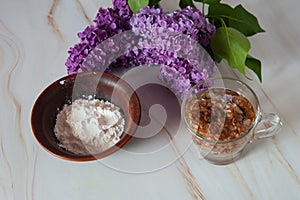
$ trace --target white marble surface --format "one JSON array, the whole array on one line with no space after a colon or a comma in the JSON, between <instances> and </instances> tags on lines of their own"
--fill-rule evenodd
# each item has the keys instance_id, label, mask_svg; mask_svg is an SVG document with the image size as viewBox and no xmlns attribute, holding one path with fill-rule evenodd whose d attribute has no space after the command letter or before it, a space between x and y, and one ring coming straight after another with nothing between
<instances>
[{"instance_id":1,"label":"white marble surface","mask_svg":"<svg viewBox=\"0 0 300 200\"><path fill-rule=\"evenodd\" d=\"M37 143L31 131L30 116L33 103L44 88L55 80L66 75L64 64L67 57L66 53L69 47L77 42L76 33L84 29L94 17L99 6L110 6L110 0L41 0L1 0L0 13L0 174L0 200L38 200L121 199L234 199L300 199L300 138L299 112L300 92L299 85L300 70L299 66L300 50L300 29L298 25L298 10L300 3L296 0L281 1L277 0L254 1L238 0L223 1L233 4L240 3L257 15L266 32L252 38L252 54L263 61L263 83L249 82L258 94L264 111L277 113L283 118L284 126L279 135L253 144L244 158L231 165L223 166L216 166L198 158L197 149L192 145L179 159L163 168L154 172L135 174L118 171L104 165L110 162L116 165L123 162L135 164L136 161L127 161L121 151L102 161L80 163L68 162L52 156L42 149ZM156 159L157 163L164 162L167 156L175 156L181 152L180 144L176 141L174 146ZM176 4L171 1L163 0L162 6L172 10ZM127 147L140 151L146 146L131 145ZM153 158L145 158L144 167ZM234 77L235 72L229 72Z\"/></svg>"}]
</instances>

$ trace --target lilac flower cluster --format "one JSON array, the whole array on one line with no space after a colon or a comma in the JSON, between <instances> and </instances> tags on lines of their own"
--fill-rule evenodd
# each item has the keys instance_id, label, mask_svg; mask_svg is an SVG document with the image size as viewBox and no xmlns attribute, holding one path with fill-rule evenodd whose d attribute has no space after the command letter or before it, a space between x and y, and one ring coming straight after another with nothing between
<instances>
[{"instance_id":1,"label":"lilac flower cluster","mask_svg":"<svg viewBox=\"0 0 300 200\"><path fill-rule=\"evenodd\" d=\"M215 31L215 26L207 22L204 15L197 9L191 7L187 7L183 9L178 10L172 13L164 13L162 9L158 8L152 8L148 7L143 8L138 12L136 16L131 19L132 30L140 34L143 33L143 30L148 30L160 28L169 30L171 32L175 32L185 34L190 36L194 40L200 43L206 50L210 50L209 43L210 45L210 40Z\"/></svg>"},{"instance_id":2,"label":"lilac flower cluster","mask_svg":"<svg viewBox=\"0 0 300 200\"><path fill-rule=\"evenodd\" d=\"M210 39L215 31L215 27L207 22L204 16L196 9L190 7L170 13L164 13L161 8L154 9L156 8L145 7L138 12L131 20L132 29L135 34L142 36L139 42L139 47L142 49L151 49L154 55L161 55L152 61L156 64L166 65L175 69L182 74L184 78L189 79L191 85L193 85L200 81L205 79L213 74L215 69L215 63L202 47L209 51L209 45Z\"/></svg>"},{"instance_id":3,"label":"lilac flower cluster","mask_svg":"<svg viewBox=\"0 0 300 200\"><path fill-rule=\"evenodd\" d=\"M215 67L215 63L201 46L202 46L210 53L209 43L212 36L215 31L215 27L207 22L200 11L190 7L170 13L165 13L160 9L146 7L142 9L134 16L132 14L125 0L113 0L114 9L106 9L100 8L93 25L86 28L83 32L78 34L81 42L69 50L70 55L66 63L68 69L68 73L75 73L83 71L108 71L116 67L127 67L156 64L161 65L159 73L159 77L163 82L167 83L177 96L182 98L189 88L198 82L206 79L214 73Z\"/></svg>"},{"instance_id":4,"label":"lilac flower cluster","mask_svg":"<svg viewBox=\"0 0 300 200\"><path fill-rule=\"evenodd\" d=\"M161 65L159 73L159 78L162 82L167 84L172 90L175 94L177 96L181 99L183 99L185 95L192 86L188 78L187 80L180 72L175 69L168 66L162 65Z\"/></svg>"},{"instance_id":5,"label":"lilac flower cluster","mask_svg":"<svg viewBox=\"0 0 300 200\"><path fill-rule=\"evenodd\" d=\"M106 9L103 8L99 8L98 12L94 21L93 20L94 24L89 26L82 32L78 33L78 37L80 38L80 43L77 44L70 48L68 52L69 56L65 64L67 68L68 74L76 73L80 71L80 67L84 60L87 55L99 44L103 41L112 36L122 32L126 30L131 30L130 20L132 16L130 9L125 0L113 0L114 8L110 8Z\"/></svg>"}]
</instances>

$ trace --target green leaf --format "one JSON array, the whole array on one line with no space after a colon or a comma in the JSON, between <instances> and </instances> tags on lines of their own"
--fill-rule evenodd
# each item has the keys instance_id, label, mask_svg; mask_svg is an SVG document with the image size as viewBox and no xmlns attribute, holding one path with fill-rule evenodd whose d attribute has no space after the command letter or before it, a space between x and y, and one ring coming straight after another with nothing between
<instances>
[{"instance_id":1,"label":"green leaf","mask_svg":"<svg viewBox=\"0 0 300 200\"><path fill-rule=\"evenodd\" d=\"M246 59L246 66L250 69L255 72L255 73L258 77L261 83L262 81L261 65L261 61L248 55Z\"/></svg>"},{"instance_id":2,"label":"green leaf","mask_svg":"<svg viewBox=\"0 0 300 200\"><path fill-rule=\"evenodd\" d=\"M149 4L149 0L128 0L128 4L133 13L135 13L135 14L142 8L148 5Z\"/></svg>"},{"instance_id":3,"label":"green leaf","mask_svg":"<svg viewBox=\"0 0 300 200\"><path fill-rule=\"evenodd\" d=\"M250 49L250 43L248 39L241 33L235 29L233 28L221 27L216 30L216 31L211 40L211 47L213 51L214 54L223 58L227 60L230 67L235 68L237 68L241 73L245 75L245 63L248 52Z\"/></svg>"},{"instance_id":4,"label":"green leaf","mask_svg":"<svg viewBox=\"0 0 300 200\"><path fill-rule=\"evenodd\" d=\"M196 8L196 7L193 2L192 0L180 0L179 4L180 8L186 8L184 7L190 6Z\"/></svg>"},{"instance_id":5,"label":"green leaf","mask_svg":"<svg viewBox=\"0 0 300 200\"><path fill-rule=\"evenodd\" d=\"M233 11L233 8L230 6L226 4L213 4L209 6L208 14L207 16L209 19L210 23L212 23L217 27L215 28L223 27L220 21L222 18L227 26L228 26L229 22L229 19Z\"/></svg>"},{"instance_id":6,"label":"green leaf","mask_svg":"<svg viewBox=\"0 0 300 200\"><path fill-rule=\"evenodd\" d=\"M215 4L220 2L222 0L195 0L193 1L200 2L211 5L211 4Z\"/></svg>"},{"instance_id":7,"label":"green leaf","mask_svg":"<svg viewBox=\"0 0 300 200\"><path fill-rule=\"evenodd\" d=\"M251 36L257 33L261 32L265 32L260 26L256 17L252 14L247 11L242 5L239 5L235 7L229 19L229 26L234 28L238 30L247 36Z\"/></svg>"},{"instance_id":8,"label":"green leaf","mask_svg":"<svg viewBox=\"0 0 300 200\"><path fill-rule=\"evenodd\" d=\"M149 4L147 4L151 7L155 6L162 0L149 0Z\"/></svg>"}]
</instances>

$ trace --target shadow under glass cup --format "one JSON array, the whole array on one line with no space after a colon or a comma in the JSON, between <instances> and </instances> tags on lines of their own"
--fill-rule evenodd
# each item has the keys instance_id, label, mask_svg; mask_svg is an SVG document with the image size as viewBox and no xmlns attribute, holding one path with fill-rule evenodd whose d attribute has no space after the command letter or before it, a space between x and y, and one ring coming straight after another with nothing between
<instances>
[{"instance_id":1,"label":"shadow under glass cup","mask_svg":"<svg viewBox=\"0 0 300 200\"><path fill-rule=\"evenodd\" d=\"M258 99L253 90L247 85L239 80L230 78L217 78L215 79L209 79L192 87L186 95L183 101L181 111L184 122L192 136L195 143L199 148L201 154L205 159L214 164L222 165L231 163L238 159L247 144L256 140L273 136L280 130L282 123L278 115L270 113L262 113ZM244 127L232 128L232 132L228 127L228 121L230 122L229 126L237 124L239 119L229 116L227 108L233 105L240 111L240 116L236 116L242 118L240 124L247 122L247 128ZM232 98L243 99L245 103L251 104L248 111L245 107L239 107L239 104L234 105ZM206 124L202 123L205 117L209 116L209 119L206 119ZM247 113L251 113L251 119L247 119ZM203 103L203 99L209 99L209 102ZM207 129L202 129L204 125L207 126ZM207 132L203 134L203 130L207 130ZM232 119L228 120L228 116ZM204 106L209 104L209 107ZM229 137L224 137L224 134Z\"/></svg>"}]
</instances>

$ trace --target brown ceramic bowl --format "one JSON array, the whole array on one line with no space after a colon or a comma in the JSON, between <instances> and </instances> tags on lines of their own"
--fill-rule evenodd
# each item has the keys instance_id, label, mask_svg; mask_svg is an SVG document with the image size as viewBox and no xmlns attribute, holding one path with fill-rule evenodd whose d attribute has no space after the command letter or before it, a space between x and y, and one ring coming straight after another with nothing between
<instances>
[{"instance_id":1,"label":"brown ceramic bowl","mask_svg":"<svg viewBox=\"0 0 300 200\"><path fill-rule=\"evenodd\" d=\"M31 121L32 129L35 137L41 146L45 148L47 151L60 158L73 161L89 161L99 159L109 155L115 152L126 144L135 132L140 120L141 111L139 99L134 91L127 83L116 76L106 73L85 72L83 73L69 75L56 81L46 88L40 95L36 101L32 110ZM90 95L95 96L95 98L107 100L120 107L125 119L125 126L124 131L119 142L110 148L97 154L91 155L77 155L59 146L59 142L54 133L54 128L56 121L56 117L58 113L62 109L65 104L69 104L76 99L89 96Z\"/></svg>"}]
</instances>

